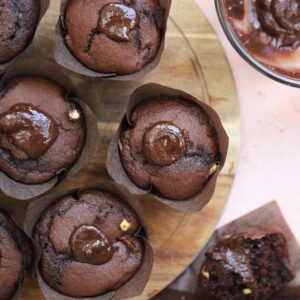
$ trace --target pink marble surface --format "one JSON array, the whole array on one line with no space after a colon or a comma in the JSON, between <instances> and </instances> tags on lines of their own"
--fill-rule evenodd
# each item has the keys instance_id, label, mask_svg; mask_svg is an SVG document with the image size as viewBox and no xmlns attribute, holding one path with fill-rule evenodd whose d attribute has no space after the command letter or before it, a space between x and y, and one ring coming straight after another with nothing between
<instances>
[{"instance_id":1,"label":"pink marble surface","mask_svg":"<svg viewBox=\"0 0 300 300\"><path fill-rule=\"evenodd\" d=\"M300 243L300 177L299 173L300 165L300 89L288 87L269 79L250 67L235 51L226 39L217 18L213 0L196 0L202 10L210 21L224 47L226 54L231 65L236 82L240 105L242 142L237 173L225 212L218 226L220 226L270 201L275 199L279 204L292 230Z\"/></svg>"}]
</instances>

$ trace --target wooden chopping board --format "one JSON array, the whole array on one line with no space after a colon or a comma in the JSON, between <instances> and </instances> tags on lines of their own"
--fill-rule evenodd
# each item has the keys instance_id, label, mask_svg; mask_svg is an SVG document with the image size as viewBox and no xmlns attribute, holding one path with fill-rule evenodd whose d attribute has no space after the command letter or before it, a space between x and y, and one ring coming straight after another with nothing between
<instances>
[{"instance_id":1,"label":"wooden chopping board","mask_svg":"<svg viewBox=\"0 0 300 300\"><path fill-rule=\"evenodd\" d=\"M196 4L191 0L173 0L168 27L165 50L159 67L143 79L133 82L121 82L89 78L66 71L97 116L101 139L101 148L97 154L79 174L69 179L58 187L59 190L80 187L93 181L108 177L105 167L106 152L111 139L123 115L129 96L135 88L145 83L155 82L183 90L210 104L217 110L230 137L230 147L226 165L218 181L216 192L211 202L200 212L189 214L169 208L159 203L141 199L149 227L151 243L155 253L155 262L151 278L143 294L135 299L140 300L149 299L169 284L180 274L199 252L212 234L225 206L235 173L237 154L239 146L239 120L237 100L231 72L223 51L214 33ZM54 39L54 28L58 18L59 0L52 0L50 6L39 28L31 53L33 57L44 58L53 61ZM35 278L26 278L21 300L44 299ZM22 219L27 203L9 199L9 205L18 220Z\"/></svg>"}]
</instances>

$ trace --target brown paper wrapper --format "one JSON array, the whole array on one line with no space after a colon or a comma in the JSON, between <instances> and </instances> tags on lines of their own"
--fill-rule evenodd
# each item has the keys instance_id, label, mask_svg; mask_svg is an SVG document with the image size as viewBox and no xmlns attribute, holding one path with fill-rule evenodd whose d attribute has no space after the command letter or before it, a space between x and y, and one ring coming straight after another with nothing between
<instances>
[{"instance_id":1,"label":"brown paper wrapper","mask_svg":"<svg viewBox=\"0 0 300 300\"><path fill-rule=\"evenodd\" d=\"M109 147L106 164L108 172L113 179L119 184L126 187L132 193L136 195L144 195L148 194L157 200L171 207L181 210L191 212L201 210L208 202L212 197L215 189L217 178L221 170L225 163L228 147L229 140L218 115L211 107L188 94L182 91L156 84L148 84L140 87L134 91L129 101L126 113L122 120L118 129ZM196 195L185 200L171 200L156 194L151 193L151 190L145 190L138 187L131 181L123 167L120 156L118 145L120 135L124 127L131 125L130 118L135 107L142 102L151 98L158 98L164 95L182 98L192 101L201 107L207 114L214 124L218 136L220 153L220 164L218 169L211 177L202 191Z\"/></svg>"},{"instance_id":2,"label":"brown paper wrapper","mask_svg":"<svg viewBox=\"0 0 300 300\"><path fill-rule=\"evenodd\" d=\"M230 223L215 231L210 240L194 262L175 282L164 291L152 300L180 300L182 295L185 295L186 300L204 299L207 300L217 300L216 298L210 295L199 287L199 271L201 266L205 259L205 253L209 248L215 244L226 235L238 234L243 232L250 227L264 227L273 226L278 228L284 235L287 241L289 250L291 266L294 272L295 277L293 281L279 291L272 295L270 300L300 300L300 247L284 218L276 202L274 201Z\"/></svg>"},{"instance_id":3,"label":"brown paper wrapper","mask_svg":"<svg viewBox=\"0 0 300 300\"><path fill-rule=\"evenodd\" d=\"M85 120L86 128L86 140L80 155L78 159L72 167L68 170L64 169L60 170L54 178L44 183L38 184L25 184L15 181L0 170L0 189L9 196L21 200L25 200L33 198L42 194L48 191L68 176L74 175L75 173L79 171L96 152L99 147L99 136L96 118L88 106L81 99L72 82L62 72L58 66L46 61L38 59L26 59L12 65L4 74L1 80L0 85L1 91L9 81L16 77L24 75L36 75L44 77L52 81L57 83L66 90L66 98L77 103L80 108Z\"/></svg>"},{"instance_id":4,"label":"brown paper wrapper","mask_svg":"<svg viewBox=\"0 0 300 300\"><path fill-rule=\"evenodd\" d=\"M10 215L10 216L18 228L24 233L27 238L31 241L33 249L33 262L31 268L28 270L26 270L24 276L25 277L26 274L29 274L29 276L33 276L35 268L38 262L38 257L34 254L36 254L35 249L34 243L31 237L25 233L21 226L20 225L13 216L8 208L6 201L2 201L4 200L2 198L0 201L0 210L5 212ZM11 298L7 300L19 300L21 296L23 285L24 278L23 278L21 278L16 288L15 292Z\"/></svg>"},{"instance_id":5,"label":"brown paper wrapper","mask_svg":"<svg viewBox=\"0 0 300 300\"><path fill-rule=\"evenodd\" d=\"M56 41L54 57L57 63L72 71L86 76L95 77L105 78L113 80L122 80L126 81L139 79L156 68L159 63L164 49L165 43L165 35L167 28L167 22L171 5L171 0L160 0L160 4L164 11L164 28L162 32L162 39L161 44L157 53L153 60L149 63L141 70L135 73L126 75L120 75L113 73L100 73L92 70L87 67L75 58L68 48L65 43L63 34L66 30L64 27L64 20L65 10L68 4L69 0L61 0L60 17L56 26Z\"/></svg>"},{"instance_id":6,"label":"brown paper wrapper","mask_svg":"<svg viewBox=\"0 0 300 300\"><path fill-rule=\"evenodd\" d=\"M32 39L25 49L19 54L14 58L6 63L2 64L0 64L0 75L4 73L7 68L12 64L16 62L23 57L24 54L28 52L34 41L35 37L35 34ZM40 13L38 22L36 30L37 30L38 26L46 12L49 7L50 1L51 0L39 0L40 6ZM35 33L36 35L36 32Z\"/></svg>"},{"instance_id":7,"label":"brown paper wrapper","mask_svg":"<svg viewBox=\"0 0 300 300\"><path fill-rule=\"evenodd\" d=\"M23 282L19 282L19 283L13 296L9 299L7 300L19 300L21 297L23 285Z\"/></svg>"},{"instance_id":8,"label":"brown paper wrapper","mask_svg":"<svg viewBox=\"0 0 300 300\"><path fill-rule=\"evenodd\" d=\"M40 198L34 201L29 205L24 224L24 230L28 235L32 236L35 225L43 211L53 203L65 196L70 194L79 193L84 190L94 188L107 191L118 196L130 205L136 212L141 222L141 228L139 232L136 236L143 240L145 249L143 264L135 275L126 283L118 289L95 297L81 298L77 298L75 299L90 300L118 300L138 296L143 292L144 288L148 281L150 276L153 264L153 252L147 238L147 229L142 209L138 201L125 189L121 186L111 181L103 181L83 187L83 188L64 191L60 192L56 192ZM74 298L63 295L52 289L44 280L37 267L37 273L38 281L44 295L47 300L70 300ZM36 250L39 249L38 245L34 242ZM40 260L40 251L38 251L39 255L38 254Z\"/></svg>"}]
</instances>

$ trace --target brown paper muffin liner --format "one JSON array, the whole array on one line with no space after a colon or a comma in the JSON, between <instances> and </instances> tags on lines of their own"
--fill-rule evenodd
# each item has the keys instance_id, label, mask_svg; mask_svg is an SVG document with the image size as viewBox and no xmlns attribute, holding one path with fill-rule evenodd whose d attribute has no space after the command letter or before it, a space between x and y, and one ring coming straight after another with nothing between
<instances>
[{"instance_id":1,"label":"brown paper muffin liner","mask_svg":"<svg viewBox=\"0 0 300 300\"><path fill-rule=\"evenodd\" d=\"M118 129L109 147L106 164L108 172L113 179L119 184L126 187L132 193L136 195L148 195L165 204L176 209L191 212L201 210L208 202L212 197L215 189L217 178L223 166L224 166L227 154L229 140L218 115L212 108L203 102L201 102L192 96L182 91L156 84L148 84L140 87L134 91L129 101L126 113L122 120ZM151 190L144 190L135 185L128 176L122 164L119 151L118 144L119 138L123 128L131 126L130 118L135 107L144 101L151 98L158 98L161 96L168 96L180 98L192 101L201 107L206 113L213 123L217 133L219 143L220 161L219 168L210 178L203 189L196 195L185 200L173 200L165 198L157 194L152 193Z\"/></svg>"},{"instance_id":2,"label":"brown paper muffin liner","mask_svg":"<svg viewBox=\"0 0 300 300\"><path fill-rule=\"evenodd\" d=\"M17 287L16 291L13 296L9 299L7 300L19 300L20 298L21 297L23 284L21 283L19 283Z\"/></svg>"},{"instance_id":3,"label":"brown paper muffin liner","mask_svg":"<svg viewBox=\"0 0 300 300\"><path fill-rule=\"evenodd\" d=\"M156 68L159 63L164 49L165 43L165 36L167 28L167 22L171 5L171 0L159 0L161 6L164 10L164 28L162 32L162 37L161 44L157 53L153 60L149 63L143 68L139 71L135 73L126 75L120 75L113 73L102 73L91 70L74 57L66 45L64 39L64 32L66 32L66 28L64 26L64 22L65 10L68 4L69 0L61 0L60 17L56 26L56 40L54 57L57 63L74 72L84 75L92 77L96 77L105 78L113 80L122 80L126 81L131 80L135 80L139 79Z\"/></svg>"},{"instance_id":4,"label":"brown paper muffin liner","mask_svg":"<svg viewBox=\"0 0 300 300\"><path fill-rule=\"evenodd\" d=\"M25 235L31 242L32 246L33 254L33 260L31 268L29 270L25 270L24 275L24 277L27 275L32 276L34 275L36 267L38 263L38 259L37 252L35 252L35 244L33 240L22 228L21 224L19 224L12 214L8 208L7 203L1 199L0 200L0 210L5 212L10 215L10 216L16 225ZM23 285L24 278L23 278L21 278L12 297L7 300L19 300L21 296Z\"/></svg>"},{"instance_id":5,"label":"brown paper muffin liner","mask_svg":"<svg viewBox=\"0 0 300 300\"><path fill-rule=\"evenodd\" d=\"M144 257L143 262L140 268L130 280L122 286L116 290L94 297L77 298L75 299L90 300L118 300L138 296L143 292L144 288L148 281L152 270L153 262L153 251L148 241L147 234L147 229L142 209L138 201L125 189L112 181L103 181L92 184L82 187L83 188L52 193L44 197L41 197L30 204L24 222L24 231L30 236L32 236L35 225L43 211L53 203L67 195L76 193L78 194L82 191L89 189L100 189L111 193L118 196L131 206L137 214L141 223L141 227L136 237L143 240L144 248ZM74 298L66 296L55 291L46 283L37 268L37 273L38 281L44 295L47 300L70 300ZM35 247L38 251L39 247L34 241ZM40 249L38 252L38 261L40 258Z\"/></svg>"},{"instance_id":6,"label":"brown paper muffin liner","mask_svg":"<svg viewBox=\"0 0 300 300\"><path fill-rule=\"evenodd\" d=\"M196 260L194 262L175 282L164 291L152 300L180 300L180 297L184 295L186 300L204 299L207 300L218 300L214 297L206 293L199 285L199 271L201 266L205 259L205 252L212 246L216 244L219 240L225 238L223 236L241 233L250 227L277 227L283 234L287 240L290 257L291 266L294 272L295 277L294 280L271 296L270 300L300 300L300 246L292 233L275 200L234 221L216 230L211 238Z\"/></svg>"},{"instance_id":7,"label":"brown paper muffin liner","mask_svg":"<svg viewBox=\"0 0 300 300\"><path fill-rule=\"evenodd\" d=\"M25 49L14 58L7 62L3 64L0 64L0 75L4 73L4 72L9 66L17 61L23 57L23 55L27 53L32 45L34 41L36 32L42 19L49 7L50 1L51 0L39 0L40 6L40 13L38 22L35 33L33 37Z\"/></svg>"},{"instance_id":8,"label":"brown paper muffin liner","mask_svg":"<svg viewBox=\"0 0 300 300\"><path fill-rule=\"evenodd\" d=\"M24 75L34 75L41 76L55 82L61 86L66 90L66 98L75 102L80 108L85 120L86 132L85 142L80 155L74 165L68 170L64 169L60 170L54 178L44 183L38 184L25 184L14 180L0 170L0 189L9 196L21 200L25 200L33 198L42 194L48 191L68 176L73 175L79 171L96 152L99 147L99 136L96 118L90 109L80 97L73 84L69 78L64 75L58 66L52 63L38 59L24 59L10 66L1 78L0 87L1 91L9 81L16 77Z\"/></svg>"}]
</instances>

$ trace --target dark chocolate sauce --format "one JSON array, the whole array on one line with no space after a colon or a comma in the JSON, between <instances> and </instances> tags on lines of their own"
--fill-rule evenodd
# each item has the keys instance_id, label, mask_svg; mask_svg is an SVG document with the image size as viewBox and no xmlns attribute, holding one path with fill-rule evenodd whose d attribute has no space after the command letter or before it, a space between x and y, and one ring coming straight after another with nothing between
<instances>
[{"instance_id":1,"label":"dark chocolate sauce","mask_svg":"<svg viewBox=\"0 0 300 300\"><path fill-rule=\"evenodd\" d=\"M237 236L219 243L216 248L206 253L207 257L213 260L220 261L224 261L224 267L230 271L240 275L246 282L250 281L253 276L251 269L250 263L248 258L247 251L244 245L244 236Z\"/></svg>"},{"instance_id":2,"label":"dark chocolate sauce","mask_svg":"<svg viewBox=\"0 0 300 300\"><path fill-rule=\"evenodd\" d=\"M170 165L178 160L185 154L186 150L186 145L183 133L180 129L170 122L158 122L153 125L147 129L143 136L143 154L146 159L151 162L157 165L162 166Z\"/></svg>"},{"instance_id":3,"label":"dark chocolate sauce","mask_svg":"<svg viewBox=\"0 0 300 300\"><path fill-rule=\"evenodd\" d=\"M96 265L101 265L106 263L111 260L113 254L113 250L112 243L108 236L95 226L91 225L83 225L76 229L75 229L70 238L69 243L71 251L75 260L82 263L86 263Z\"/></svg>"},{"instance_id":4,"label":"dark chocolate sauce","mask_svg":"<svg viewBox=\"0 0 300 300\"><path fill-rule=\"evenodd\" d=\"M245 11L244 10L244 0L226 0L228 3L228 12L229 16L233 17L237 19L242 20L244 16Z\"/></svg>"},{"instance_id":5,"label":"dark chocolate sauce","mask_svg":"<svg viewBox=\"0 0 300 300\"><path fill-rule=\"evenodd\" d=\"M300 30L300 2L297 0L256 0L256 9L259 23L264 31L271 36L277 39L278 46L290 47L294 48L299 46Z\"/></svg>"},{"instance_id":6,"label":"dark chocolate sauce","mask_svg":"<svg viewBox=\"0 0 300 300\"><path fill-rule=\"evenodd\" d=\"M297 64L293 65L293 60L298 61L300 41L300 0L221 0L225 11L226 21L234 33L239 45L247 51L249 55L259 62L276 75L282 75L290 79L295 79L299 80L300 74Z\"/></svg>"},{"instance_id":7,"label":"dark chocolate sauce","mask_svg":"<svg viewBox=\"0 0 300 300\"><path fill-rule=\"evenodd\" d=\"M46 152L56 139L58 135L58 129L56 124L50 116L43 112L28 104L21 103L15 105L8 110L0 115L0 143L1 147L11 150L12 154L18 158L26 159L31 158L35 159L38 158Z\"/></svg>"},{"instance_id":8,"label":"dark chocolate sauce","mask_svg":"<svg viewBox=\"0 0 300 300\"><path fill-rule=\"evenodd\" d=\"M138 14L135 9L126 5L122 4L115 3L111 3L106 5L100 10L99 17L98 29L103 33L109 38L115 41L129 41L129 32L139 25L140 19Z\"/></svg>"}]
</instances>

